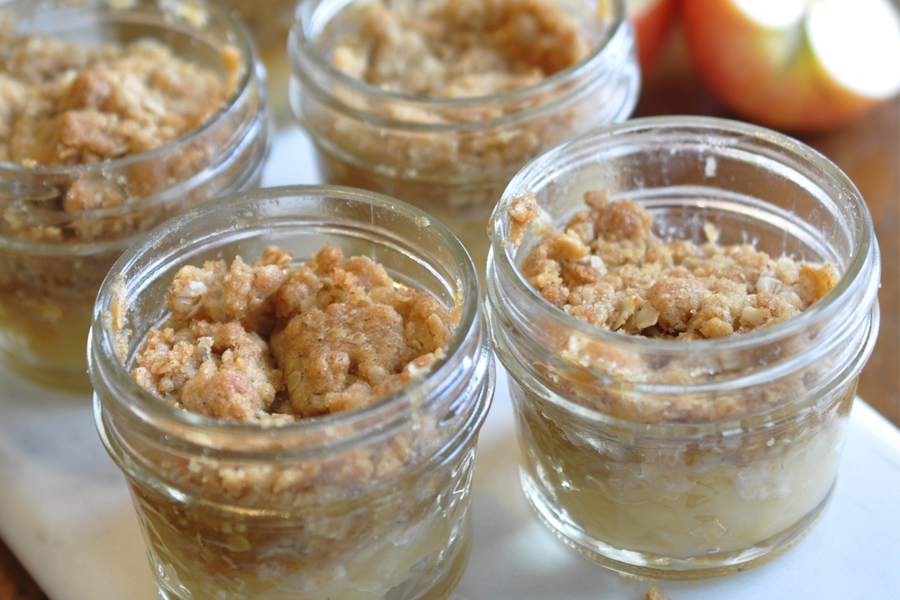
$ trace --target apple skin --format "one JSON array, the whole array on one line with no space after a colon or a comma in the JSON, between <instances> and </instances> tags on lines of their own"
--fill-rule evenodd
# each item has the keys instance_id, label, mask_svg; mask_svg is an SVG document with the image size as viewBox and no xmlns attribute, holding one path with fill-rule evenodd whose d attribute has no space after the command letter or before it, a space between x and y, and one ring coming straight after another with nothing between
<instances>
[{"instance_id":1,"label":"apple skin","mask_svg":"<svg viewBox=\"0 0 900 600\"><path fill-rule=\"evenodd\" d=\"M675 19L679 0L627 0L626 5L627 16L635 28L637 40L638 59L642 70L647 71L659 53L661 47Z\"/></svg>"},{"instance_id":2,"label":"apple skin","mask_svg":"<svg viewBox=\"0 0 900 600\"><path fill-rule=\"evenodd\" d=\"M699 76L715 95L730 109L743 118L771 128L798 133L806 133L835 129L851 122L884 100L860 95L841 85L824 68L810 46L802 24L782 29L764 27L752 21L730 0L682 0L681 17L691 60Z\"/></svg>"}]
</instances>

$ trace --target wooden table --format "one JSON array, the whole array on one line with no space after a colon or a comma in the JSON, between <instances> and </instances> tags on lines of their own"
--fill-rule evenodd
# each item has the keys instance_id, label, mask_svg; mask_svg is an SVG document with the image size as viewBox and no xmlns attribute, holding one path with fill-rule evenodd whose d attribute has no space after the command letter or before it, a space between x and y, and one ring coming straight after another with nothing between
<instances>
[{"instance_id":1,"label":"wooden table","mask_svg":"<svg viewBox=\"0 0 900 600\"><path fill-rule=\"evenodd\" d=\"M858 187L868 204L873 217L883 259L882 286L879 296L881 311L880 333L873 355L862 374L858 394L894 424L900 426L900 101L893 99L859 121L838 131L799 137L802 141L823 153L838 165ZM643 92L635 116L671 114L688 114L730 117L729 113L703 87L689 66L681 37L676 33L670 38L663 54L645 77ZM47 600L43 593L0 539L0 600Z\"/></svg>"}]
</instances>

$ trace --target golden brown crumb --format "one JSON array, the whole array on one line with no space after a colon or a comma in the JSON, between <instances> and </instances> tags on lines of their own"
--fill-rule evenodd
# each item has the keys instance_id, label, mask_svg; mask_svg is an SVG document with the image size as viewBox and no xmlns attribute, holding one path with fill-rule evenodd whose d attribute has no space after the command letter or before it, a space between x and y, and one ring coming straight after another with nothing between
<instances>
[{"instance_id":1,"label":"golden brown crumb","mask_svg":"<svg viewBox=\"0 0 900 600\"><path fill-rule=\"evenodd\" d=\"M533 193L527 193L519 197L513 199L509 209L510 227L509 238L510 242L516 245L520 243L525 230L528 224L534 222L540 214L540 210Z\"/></svg>"},{"instance_id":2,"label":"golden brown crumb","mask_svg":"<svg viewBox=\"0 0 900 600\"><path fill-rule=\"evenodd\" d=\"M670 598L661 592L655 587L651 585L648 591L645 596L645 600L671 600Z\"/></svg>"}]
</instances>

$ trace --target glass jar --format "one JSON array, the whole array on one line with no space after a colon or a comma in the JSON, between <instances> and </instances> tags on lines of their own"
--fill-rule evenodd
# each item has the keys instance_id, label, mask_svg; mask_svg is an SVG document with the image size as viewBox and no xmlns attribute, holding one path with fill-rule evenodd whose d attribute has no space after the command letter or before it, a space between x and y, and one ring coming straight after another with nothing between
<instances>
[{"instance_id":1,"label":"glass jar","mask_svg":"<svg viewBox=\"0 0 900 600\"><path fill-rule=\"evenodd\" d=\"M487 295L494 347L508 373L521 453L520 473L524 492L544 522L565 541L602 565L638 576L678 579L708 577L745 569L770 559L799 540L820 517L834 488L843 440L859 374L872 349L878 327L879 256L870 216L860 193L837 167L807 146L775 132L727 120L671 117L642 119L593 131L556 148L527 165L510 183L494 213ZM513 199L531 191L547 217L558 226L583 207L582 192L606 188L611 199L633 199L654 216L654 233L664 240L705 241L713 225L721 245L751 243L771 256L832 263L840 275L836 287L802 313L772 326L723 338L686 341L627 335L587 324L545 301L525 280L519 268L541 229L513 227L509 211Z\"/></svg>"},{"instance_id":2,"label":"glass jar","mask_svg":"<svg viewBox=\"0 0 900 600\"><path fill-rule=\"evenodd\" d=\"M160 227L124 254L111 271L98 296L90 342L90 362L96 421L104 445L126 475L162 598L301 599L392 599L446 598L459 580L469 555L469 508L476 438L493 394L494 370L474 267L460 244L447 229L417 209L383 196L349 189L301 186L258 190L207 204ZM340 246L346 256L367 256L384 266L394 281L431 294L458 316L458 325L444 355L426 374L376 402L354 410L269 427L216 420L173 407L139 387L129 376L130 361L149 328L165 320L165 294L179 266L213 260L258 256L268 244L286 249L300 264L327 245Z\"/></svg>"},{"instance_id":3,"label":"glass jar","mask_svg":"<svg viewBox=\"0 0 900 600\"><path fill-rule=\"evenodd\" d=\"M224 82L230 80L232 90L224 105L188 134L148 151L89 164L54 166L27 165L0 160L0 357L17 371L47 385L88 388L85 348L91 311L100 283L111 265L139 233L192 206L218 195L257 186L269 144L269 127L266 113L265 72L245 28L216 6L190 0L118 2L95 0L74 3L63 0L22 0L0 6L0 17L12 19L14 35L39 35L94 48L113 42L123 44L144 38L160 40L178 57L220 74ZM75 198L101 199L97 208L70 199Z\"/></svg>"},{"instance_id":4,"label":"glass jar","mask_svg":"<svg viewBox=\"0 0 900 600\"><path fill-rule=\"evenodd\" d=\"M572 17L591 46L585 57L571 66L526 87L479 97L433 98L394 93L350 76L333 66L329 56L344 30L333 22L353 1L301 0L289 37L288 53L293 73L289 92L293 112L314 143L318 170L323 182L378 191L417 205L445 223L463 242L482 272L489 243L484 229L492 209L512 176L530 159L591 126L623 121L632 113L638 97L640 82L633 28L625 17L624 0L575 2L548 0L548 4L559 8Z\"/></svg>"}]
</instances>

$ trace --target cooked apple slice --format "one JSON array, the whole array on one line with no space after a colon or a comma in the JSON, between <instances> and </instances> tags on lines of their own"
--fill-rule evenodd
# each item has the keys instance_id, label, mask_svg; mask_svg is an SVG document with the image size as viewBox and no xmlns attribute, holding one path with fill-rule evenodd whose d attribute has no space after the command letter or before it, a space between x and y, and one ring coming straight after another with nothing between
<instances>
[{"instance_id":1,"label":"cooked apple slice","mask_svg":"<svg viewBox=\"0 0 900 600\"><path fill-rule=\"evenodd\" d=\"M701 78L724 103L742 117L771 127L796 132L825 130L846 124L879 103L900 93L900 12L890 0L683 0L682 13L685 34L693 62Z\"/></svg>"}]
</instances>

